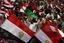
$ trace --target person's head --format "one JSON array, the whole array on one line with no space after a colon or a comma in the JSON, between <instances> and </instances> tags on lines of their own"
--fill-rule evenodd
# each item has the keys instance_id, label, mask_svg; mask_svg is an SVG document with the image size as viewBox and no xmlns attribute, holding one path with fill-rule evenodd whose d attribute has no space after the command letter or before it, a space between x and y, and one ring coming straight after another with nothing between
<instances>
[{"instance_id":1,"label":"person's head","mask_svg":"<svg viewBox=\"0 0 64 43\"><path fill-rule=\"evenodd\" d=\"M59 41L59 43L64 43L64 37L62 37Z\"/></svg>"}]
</instances>

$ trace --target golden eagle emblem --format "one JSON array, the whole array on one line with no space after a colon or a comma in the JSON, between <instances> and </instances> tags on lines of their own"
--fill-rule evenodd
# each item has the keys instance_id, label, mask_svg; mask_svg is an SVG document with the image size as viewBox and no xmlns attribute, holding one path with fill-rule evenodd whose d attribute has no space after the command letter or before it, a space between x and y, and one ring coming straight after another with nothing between
<instances>
[{"instance_id":1,"label":"golden eagle emblem","mask_svg":"<svg viewBox=\"0 0 64 43\"><path fill-rule=\"evenodd\" d=\"M18 34L18 38L22 38L24 34L23 32L19 32Z\"/></svg>"},{"instance_id":2,"label":"golden eagle emblem","mask_svg":"<svg viewBox=\"0 0 64 43\"><path fill-rule=\"evenodd\" d=\"M47 39L45 42L46 43L50 43Z\"/></svg>"}]
</instances>

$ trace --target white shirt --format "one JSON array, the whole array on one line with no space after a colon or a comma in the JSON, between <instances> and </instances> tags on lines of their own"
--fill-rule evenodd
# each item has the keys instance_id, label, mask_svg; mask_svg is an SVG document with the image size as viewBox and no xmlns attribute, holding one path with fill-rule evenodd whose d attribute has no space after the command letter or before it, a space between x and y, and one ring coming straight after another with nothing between
<instances>
[{"instance_id":1,"label":"white shirt","mask_svg":"<svg viewBox=\"0 0 64 43\"><path fill-rule=\"evenodd\" d=\"M37 26L38 23L32 23L34 24L30 24L29 28L33 31L36 32Z\"/></svg>"},{"instance_id":2,"label":"white shirt","mask_svg":"<svg viewBox=\"0 0 64 43\"><path fill-rule=\"evenodd\" d=\"M51 14L47 14L46 17L46 18L51 16L52 18L53 19L54 19L54 15L53 14L49 15Z\"/></svg>"}]
</instances>

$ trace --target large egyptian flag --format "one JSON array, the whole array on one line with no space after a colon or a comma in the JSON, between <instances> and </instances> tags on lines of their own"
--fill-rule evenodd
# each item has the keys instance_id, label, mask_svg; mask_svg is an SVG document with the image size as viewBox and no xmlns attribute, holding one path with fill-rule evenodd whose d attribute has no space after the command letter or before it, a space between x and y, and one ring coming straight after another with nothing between
<instances>
[{"instance_id":1,"label":"large egyptian flag","mask_svg":"<svg viewBox=\"0 0 64 43\"><path fill-rule=\"evenodd\" d=\"M21 43L19 42L26 43L24 42L12 34L4 29L0 27L0 42L3 43L4 40L4 43L7 43L5 42L10 43L8 42L13 43L13 42L16 43Z\"/></svg>"},{"instance_id":2,"label":"large egyptian flag","mask_svg":"<svg viewBox=\"0 0 64 43\"><path fill-rule=\"evenodd\" d=\"M11 1L12 0L3 0L4 4L3 2L4 6L4 7L9 8L13 8L14 7Z\"/></svg>"},{"instance_id":3,"label":"large egyptian flag","mask_svg":"<svg viewBox=\"0 0 64 43\"><path fill-rule=\"evenodd\" d=\"M34 18L38 18L38 16L32 12L28 7L27 9L28 5L26 2L24 5L23 3L20 7L20 12L23 12Z\"/></svg>"},{"instance_id":4,"label":"large egyptian flag","mask_svg":"<svg viewBox=\"0 0 64 43\"><path fill-rule=\"evenodd\" d=\"M1 27L12 34L20 39L25 42L28 42L34 34L34 32L27 27L23 22L24 21L19 20L15 15L13 12L11 13L10 14L10 15L1 26Z\"/></svg>"},{"instance_id":5,"label":"large egyptian flag","mask_svg":"<svg viewBox=\"0 0 64 43\"><path fill-rule=\"evenodd\" d=\"M38 38L42 43L59 43L59 39L63 38L62 37L62 36L59 32L57 27L51 22L48 20L46 20L45 24L40 28L42 29L39 29L35 35L37 39Z\"/></svg>"}]
</instances>

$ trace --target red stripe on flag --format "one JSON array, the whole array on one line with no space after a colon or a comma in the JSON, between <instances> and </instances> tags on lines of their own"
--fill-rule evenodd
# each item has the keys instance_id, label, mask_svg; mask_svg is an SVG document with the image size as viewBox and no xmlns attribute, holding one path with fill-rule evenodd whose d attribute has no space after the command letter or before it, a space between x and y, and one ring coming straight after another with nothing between
<instances>
[{"instance_id":1,"label":"red stripe on flag","mask_svg":"<svg viewBox=\"0 0 64 43\"><path fill-rule=\"evenodd\" d=\"M59 43L59 39L62 38L62 37L59 32L57 27L51 22L48 20L46 20L46 22L41 28L42 31L51 39L53 43ZM51 29L50 26L51 26L55 27L56 31L56 35Z\"/></svg>"},{"instance_id":2,"label":"red stripe on flag","mask_svg":"<svg viewBox=\"0 0 64 43\"><path fill-rule=\"evenodd\" d=\"M13 12L9 14L11 15L8 17L9 22L10 21L17 26L28 34L28 35L33 36L34 34L34 32L27 27L24 23L24 22L18 19Z\"/></svg>"}]
</instances>

